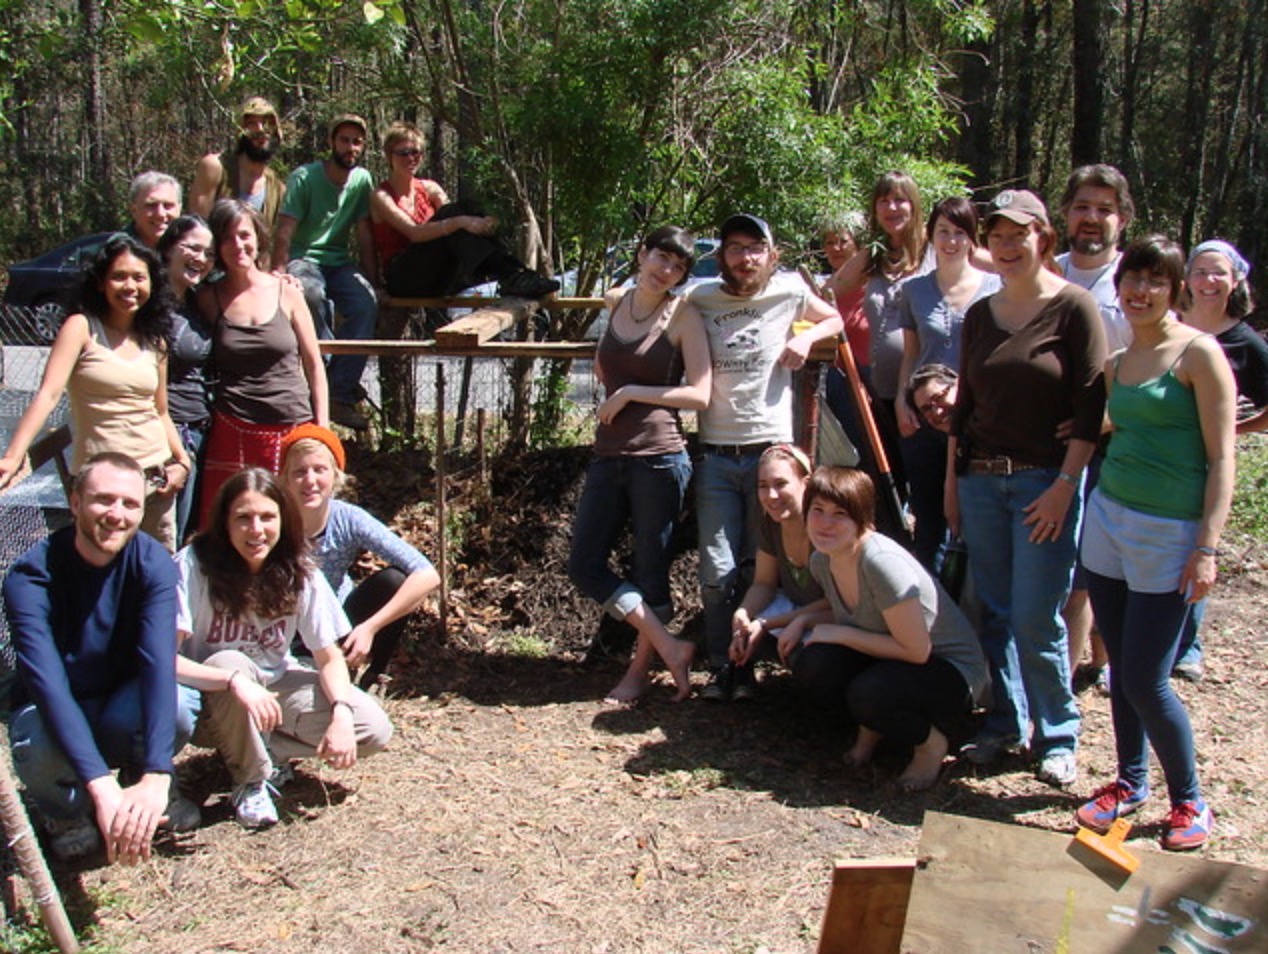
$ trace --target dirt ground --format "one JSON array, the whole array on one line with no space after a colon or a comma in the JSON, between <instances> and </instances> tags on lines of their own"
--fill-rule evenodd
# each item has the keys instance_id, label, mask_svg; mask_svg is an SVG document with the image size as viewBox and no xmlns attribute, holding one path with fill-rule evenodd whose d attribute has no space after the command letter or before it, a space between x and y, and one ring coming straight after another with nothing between
<instances>
[{"instance_id":1,"label":"dirt ground","mask_svg":"<svg viewBox=\"0 0 1268 954\"><path fill-rule=\"evenodd\" d=\"M153 860L133 869L81 866L56 871L77 925L94 950L137 952L293 951L644 954L790 954L815 950L833 860L915 855L923 813L929 809L1065 832L1081 796L1111 777L1113 759L1108 700L1092 688L1082 693L1081 783L1068 794L1038 783L1020 755L991 772L953 762L931 792L905 796L894 784L905 755L883 750L876 766L852 775L841 762L846 731L799 705L784 674L768 670L759 700L749 705L671 704L664 684L636 708L611 708L597 701L620 675L621 663L587 650L599 616L563 579L569 518L586 452L569 451L523 459L495 467L492 494L484 497L474 476L454 484L454 612L443 640L432 616L422 621L385 694L397 732L388 751L341 774L309 761L283 793L281 825L253 834L233 824L227 777L211 753L195 752L182 763L182 784L206 805L200 831L162 844ZM1179 687L1193 715L1204 789L1217 813L1217 830L1205 856L1268 867L1268 641L1261 626L1268 558L1261 547L1247 545L1225 558L1229 570L1207 615L1207 678ZM350 469L362 475L361 500L435 553L426 458L354 459ZM1135 851L1155 851L1163 799L1155 799L1131 837ZM675 565L675 581L688 618L694 597L690 553Z\"/></svg>"}]
</instances>

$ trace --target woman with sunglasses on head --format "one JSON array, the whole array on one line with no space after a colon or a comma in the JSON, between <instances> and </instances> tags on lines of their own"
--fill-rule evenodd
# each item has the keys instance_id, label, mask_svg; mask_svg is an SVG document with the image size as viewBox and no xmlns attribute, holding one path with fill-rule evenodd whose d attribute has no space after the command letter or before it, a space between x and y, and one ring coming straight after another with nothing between
<instances>
[{"instance_id":1,"label":"woman with sunglasses on head","mask_svg":"<svg viewBox=\"0 0 1268 954\"><path fill-rule=\"evenodd\" d=\"M1178 245L1158 234L1131 242L1120 259L1115 280L1121 309L1133 332L1130 344L1107 362L1104 376L1113 435L1097 486L1090 495L1081 553L1092 604L1110 659L1112 709L1118 765L1116 778L1076 812L1081 825L1103 832L1119 817L1136 811L1149 796L1148 749L1151 744L1164 771L1171 806L1161 844L1168 850L1189 850L1203 845L1209 836L1213 816L1199 789L1192 730L1184 704L1171 687L1170 676L1185 619L1215 584L1217 546L1232 500L1235 462L1234 427L1236 389L1233 374L1216 339L1179 322L1172 312L1183 286L1184 260Z\"/></svg>"},{"instance_id":2,"label":"woman with sunglasses on head","mask_svg":"<svg viewBox=\"0 0 1268 954\"><path fill-rule=\"evenodd\" d=\"M67 316L54 340L39 388L15 429L5 456L0 459L0 488L5 487L22 465L26 453L65 392L69 395L72 424L72 471L77 472L93 455L110 450L127 455L143 467L147 480L147 495L141 527L171 550L176 548L174 497L190 475L191 462L168 413L166 380L172 301L159 258L136 239L119 233L104 243L84 276L80 297L82 312Z\"/></svg>"},{"instance_id":3,"label":"woman with sunglasses on head","mask_svg":"<svg viewBox=\"0 0 1268 954\"><path fill-rule=\"evenodd\" d=\"M730 657L737 670L731 697L741 700L752 694L755 683L752 666L767 635L775 635L802 610L823 600L823 590L810 574L809 565L812 549L802 513L802 502L813 468L806 453L792 444L776 444L764 451L759 460L757 476L758 500L762 510L753 580L733 615Z\"/></svg>"},{"instance_id":4,"label":"woman with sunglasses on head","mask_svg":"<svg viewBox=\"0 0 1268 954\"><path fill-rule=\"evenodd\" d=\"M423 135L415 126L397 121L388 128L382 143L390 174L371 194L370 209L372 230L379 263L381 284L394 297L434 297L450 295L483 281L497 279L504 297L539 298L559 290L559 282L538 275L509 253L497 237L498 219L480 213L470 201L451 202L437 182L415 177L423 159Z\"/></svg>"},{"instance_id":5,"label":"woman with sunglasses on head","mask_svg":"<svg viewBox=\"0 0 1268 954\"><path fill-rule=\"evenodd\" d=\"M184 215L173 221L160 238L156 249L166 265L168 281L176 300L170 337L167 390L170 415L191 462L192 471L176 496L176 541L183 542L188 531L196 528L190 526L202 462L201 449L211 421L211 399L209 368L212 344L210 328L197 308L195 289L211 273L214 257L211 232L202 218L196 215Z\"/></svg>"},{"instance_id":6,"label":"woman with sunglasses on head","mask_svg":"<svg viewBox=\"0 0 1268 954\"><path fill-rule=\"evenodd\" d=\"M655 654L663 659L675 683L675 702L690 695L689 671L695 649L692 643L672 637L664 626L674 615L669 582L671 543L692 469L678 411L703 409L708 403L713 379L709 348L702 320L695 306L675 292L686 281L695 258L694 237L682 228L667 225L648 234L639 247L634 287L613 289L606 298L611 319L596 349L595 368L607 396L599 407L594 452L575 519L568 573L578 588L616 618L629 623L638 633L634 654L624 677L607 695L608 702L626 703L638 698L650 686L649 670ZM610 556L628 525L634 537L630 579L622 579L610 567Z\"/></svg>"},{"instance_id":7,"label":"woman with sunglasses on head","mask_svg":"<svg viewBox=\"0 0 1268 954\"><path fill-rule=\"evenodd\" d=\"M1028 745L1038 759L1037 778L1063 788L1077 779L1076 751L1081 717L1071 687L1067 630L1061 612L1071 590L1082 505L1083 472L1101 434L1105 394L1101 381L1105 356L1104 328L1096 302L1087 291L1064 280L1053 268L1056 237L1041 199L1026 190L1006 190L994 198L985 220L985 241L1004 287L970 307L964 319L959 385L949 444L945 504L949 528L964 538L976 592L982 605L982 642L992 667L995 703L982 730L962 754L978 764L990 764L1010 749Z\"/></svg>"}]
</instances>

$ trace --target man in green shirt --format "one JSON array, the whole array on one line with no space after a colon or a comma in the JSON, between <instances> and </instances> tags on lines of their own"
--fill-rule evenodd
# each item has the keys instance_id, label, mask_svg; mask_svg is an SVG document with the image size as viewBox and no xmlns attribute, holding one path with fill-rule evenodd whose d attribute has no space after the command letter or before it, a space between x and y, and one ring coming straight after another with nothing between
<instances>
[{"instance_id":1,"label":"man in green shirt","mask_svg":"<svg viewBox=\"0 0 1268 954\"><path fill-rule=\"evenodd\" d=\"M276 225L272 259L275 268L283 268L300 281L321 338L336 338L334 317L336 310L343 318L337 337L362 341L373 336L377 320L377 297L369 276L374 274L374 253L369 216L369 197L374 187L370 173L359 164L364 155L368 130L364 118L346 113L333 119L329 134L331 153L327 158L301 166L291 174ZM365 416L356 406L364 394L359 382L367 360L364 355L342 355L331 358L329 372L331 420L359 430L368 426ZM355 229L359 264L351 257L350 240Z\"/></svg>"}]
</instances>

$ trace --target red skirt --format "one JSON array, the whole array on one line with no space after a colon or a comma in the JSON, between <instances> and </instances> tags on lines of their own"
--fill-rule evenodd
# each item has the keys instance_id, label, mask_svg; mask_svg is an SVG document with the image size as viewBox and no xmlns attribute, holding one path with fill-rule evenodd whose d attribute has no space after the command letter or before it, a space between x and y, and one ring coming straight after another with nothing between
<instances>
[{"instance_id":1,"label":"red skirt","mask_svg":"<svg viewBox=\"0 0 1268 954\"><path fill-rule=\"evenodd\" d=\"M277 424L256 424L213 410L212 422L205 446L206 457L200 476L199 503L199 529L209 528L213 504L220 488L232 475L247 467L260 467L277 474L280 467L280 452L282 439L300 422Z\"/></svg>"}]
</instances>

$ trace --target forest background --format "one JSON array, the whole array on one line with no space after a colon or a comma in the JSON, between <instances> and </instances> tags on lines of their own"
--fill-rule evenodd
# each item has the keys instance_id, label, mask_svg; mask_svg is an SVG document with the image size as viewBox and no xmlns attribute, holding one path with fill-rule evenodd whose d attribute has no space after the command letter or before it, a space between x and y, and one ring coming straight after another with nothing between
<instances>
[{"instance_id":1,"label":"forest background","mask_svg":"<svg viewBox=\"0 0 1268 954\"><path fill-rule=\"evenodd\" d=\"M247 95L265 94L282 108L285 139L277 164L283 171L325 154L325 122L336 113L354 110L371 120L371 171L383 172L377 135L394 119L414 120L429 136L428 173L457 195L479 197L510 224L525 258L551 272L578 268L578 291L587 292L605 267L606 249L660 223L676 222L710 235L725 215L740 208L767 216L786 249L807 247L823 214L865 209L872 180L887 168L909 169L930 199L968 188L984 200L1000 187L1031 187L1055 203L1071 165L1104 160L1123 168L1132 183L1138 222L1189 244L1216 234L1233 240L1252 261L1268 262L1268 21L1263 0L688 0L169 0L0 0L0 203L11 212L0 221L0 263L27 257L81 233L116 227L124 219L127 182L145 168L170 172L188 185L197 157L236 140L237 107Z\"/></svg>"}]
</instances>

